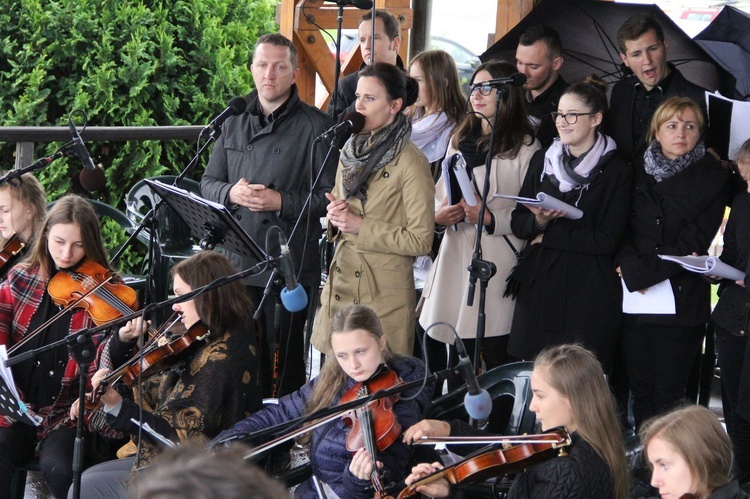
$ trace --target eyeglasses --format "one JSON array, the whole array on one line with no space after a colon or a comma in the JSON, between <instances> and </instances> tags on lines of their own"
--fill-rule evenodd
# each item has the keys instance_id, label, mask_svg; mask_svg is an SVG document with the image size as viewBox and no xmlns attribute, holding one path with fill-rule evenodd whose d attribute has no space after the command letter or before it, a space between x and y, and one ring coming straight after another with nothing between
<instances>
[{"instance_id":1,"label":"eyeglasses","mask_svg":"<svg viewBox=\"0 0 750 499\"><path fill-rule=\"evenodd\" d=\"M472 94L475 90L479 91L480 94L484 96L489 96L495 88L495 87L491 86L491 85L479 83L480 84L475 84L470 87Z\"/></svg>"},{"instance_id":2,"label":"eyeglasses","mask_svg":"<svg viewBox=\"0 0 750 499\"><path fill-rule=\"evenodd\" d=\"M561 116L565 121L565 122L571 125L576 124L579 116L585 116L597 114L593 112L583 113L570 112L565 114L557 112L552 112L551 115L552 119L556 122Z\"/></svg>"}]
</instances>

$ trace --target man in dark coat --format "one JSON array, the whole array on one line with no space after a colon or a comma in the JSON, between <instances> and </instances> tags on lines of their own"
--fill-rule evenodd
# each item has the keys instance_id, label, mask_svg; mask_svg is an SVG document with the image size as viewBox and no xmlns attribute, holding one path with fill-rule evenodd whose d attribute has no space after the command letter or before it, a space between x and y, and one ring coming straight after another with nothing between
<instances>
[{"instance_id":1,"label":"man in dark coat","mask_svg":"<svg viewBox=\"0 0 750 499\"><path fill-rule=\"evenodd\" d=\"M268 34L260 37L254 49L252 67L256 89L247 96L248 106L246 113L228 119L223 125L223 133L216 143L201 181L201 191L204 197L227 206L254 241L272 256L280 255L279 236L270 228L279 227L288 240L294 270L300 284L308 289L308 297L320 284L319 242L322 232L318 219L326 214L326 192L331 192L339 154L335 150L326 165L322 164L328 147L319 145L310 153L316 137L333 125L333 120L324 113L300 100L295 82L299 72L297 65L297 51L292 42L279 34ZM260 319L265 338L261 345L261 368L265 396L276 396L294 391L306 382L305 364L303 359L304 327L308 307L299 312L290 313L282 309L276 331L274 327L274 300L272 296L264 302ZM257 307L271 273L267 270L244 279ZM237 269L247 269L259 262L237 254L227 253L230 260ZM324 173L314 191L310 193L310 182L322 168ZM293 236L292 229L302 214L302 222ZM309 208L304 208L308 195L310 199ZM248 311L248 320L252 320L252 311Z\"/></svg>"},{"instance_id":2,"label":"man in dark coat","mask_svg":"<svg viewBox=\"0 0 750 499\"><path fill-rule=\"evenodd\" d=\"M550 113L557 111L559 99L568 84L558 73L564 62L562 55L562 46L559 34L552 28L542 25L534 25L525 31L520 37L516 52L516 65L519 72L524 74L527 78L524 88L526 92L527 109L537 131L537 137L543 148L549 147L557 135L557 129Z\"/></svg>"},{"instance_id":3,"label":"man in dark coat","mask_svg":"<svg viewBox=\"0 0 750 499\"><path fill-rule=\"evenodd\" d=\"M375 36L373 41L372 28L372 12L368 11L361 18L358 30L358 36L364 62L358 72L347 75L340 79L336 94L336 109L333 108L333 98L329 104L327 112L336 119L348 111L353 111L353 106L356 100L355 95L359 73L365 66L373 64L373 57L376 62L383 62L394 65L403 70L405 65L398 54L401 43L400 24L397 18L385 9L375 9Z\"/></svg>"},{"instance_id":4,"label":"man in dark coat","mask_svg":"<svg viewBox=\"0 0 750 499\"><path fill-rule=\"evenodd\" d=\"M706 117L705 89L689 81L672 65L667 63L668 42L665 38L662 27L651 17L643 15L632 17L625 21L618 31L618 46L622 61L633 72L632 76L625 78L614 85L610 99L610 109L605 123L606 133L615 139L620 153L628 162L632 162L634 158L642 156L647 147L646 136L652 116L661 102L668 97L679 96L692 98L701 108Z\"/></svg>"}]
</instances>

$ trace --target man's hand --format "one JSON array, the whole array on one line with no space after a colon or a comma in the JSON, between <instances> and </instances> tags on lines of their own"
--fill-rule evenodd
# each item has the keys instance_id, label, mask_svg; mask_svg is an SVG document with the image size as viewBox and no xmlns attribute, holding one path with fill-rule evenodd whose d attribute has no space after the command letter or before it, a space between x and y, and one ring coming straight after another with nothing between
<instances>
[{"instance_id":1,"label":"man's hand","mask_svg":"<svg viewBox=\"0 0 750 499\"><path fill-rule=\"evenodd\" d=\"M246 179L242 178L230 189L229 198L232 203L246 207L252 211L257 212L280 211L282 206L282 198L279 192L261 184L249 184Z\"/></svg>"}]
</instances>

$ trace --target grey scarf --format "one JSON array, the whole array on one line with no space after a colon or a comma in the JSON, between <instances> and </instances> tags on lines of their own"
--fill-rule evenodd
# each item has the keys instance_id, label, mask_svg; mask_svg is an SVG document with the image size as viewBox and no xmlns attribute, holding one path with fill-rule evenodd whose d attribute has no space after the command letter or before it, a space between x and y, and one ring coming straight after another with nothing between
<instances>
[{"instance_id":1,"label":"grey scarf","mask_svg":"<svg viewBox=\"0 0 750 499\"><path fill-rule=\"evenodd\" d=\"M365 185L368 178L375 172L381 169L400 153L409 141L411 133L411 122L400 112L397 119L392 123L373 133L363 133L352 136L345 144L341 152L340 159L342 171L342 179L345 197L355 196L365 204L367 198Z\"/></svg>"}]
</instances>

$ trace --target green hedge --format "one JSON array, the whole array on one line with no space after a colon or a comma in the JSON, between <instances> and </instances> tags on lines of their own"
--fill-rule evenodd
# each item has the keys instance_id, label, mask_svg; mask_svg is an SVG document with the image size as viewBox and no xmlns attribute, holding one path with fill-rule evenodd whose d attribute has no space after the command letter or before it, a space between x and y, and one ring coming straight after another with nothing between
<instances>
[{"instance_id":1,"label":"green hedge","mask_svg":"<svg viewBox=\"0 0 750 499\"><path fill-rule=\"evenodd\" d=\"M248 62L252 47L260 34L276 30L274 0L179 0L166 2L152 1L61 0L55 1L24 0L7 3L0 16L0 126L66 126L68 113L75 108L85 110L91 126L133 126L201 124L223 108L231 97L249 92L253 84ZM160 174L177 173L195 152L195 143L149 141L122 143L87 143L95 162L101 162L107 174L107 191L101 195L100 200L122 207L122 199L128 188L139 179ZM39 175L53 200L71 190L71 179L77 175L81 165L74 159L60 160ZM0 167L7 168L13 165L14 145L5 143L0 154ZM37 151L37 157L50 152L59 144L42 144Z\"/></svg>"},{"instance_id":2,"label":"green hedge","mask_svg":"<svg viewBox=\"0 0 750 499\"><path fill-rule=\"evenodd\" d=\"M253 45L260 34L276 31L274 0L181 0L163 1L109 0L16 0L5 3L0 15L0 126L65 126L70 110L79 109L87 112L90 126L135 126L203 124L223 108L231 97L249 92L252 87L249 59ZM162 174L177 174L195 153L195 142L88 142L87 146L95 162L102 164L107 176L107 189L94 196L122 210L128 189L140 179ZM38 175L47 190L49 201L69 192L81 192L76 179L82 165L74 158L60 159ZM0 168L12 168L15 144L0 142ZM35 156L40 157L54 151L61 143L38 144ZM198 179L203 171L207 155L191 176Z\"/></svg>"}]
</instances>

